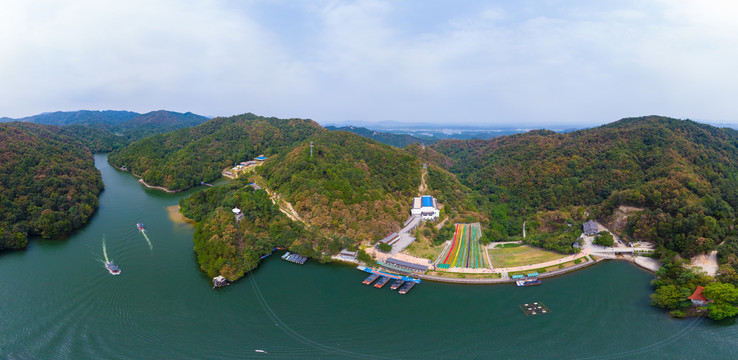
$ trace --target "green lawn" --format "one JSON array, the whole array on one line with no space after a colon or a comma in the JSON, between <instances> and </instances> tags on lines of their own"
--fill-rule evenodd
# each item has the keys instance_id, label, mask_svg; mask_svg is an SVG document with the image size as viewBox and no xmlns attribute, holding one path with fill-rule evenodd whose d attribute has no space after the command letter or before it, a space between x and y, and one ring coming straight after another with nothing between
<instances>
[{"instance_id":1,"label":"green lawn","mask_svg":"<svg viewBox=\"0 0 738 360\"><path fill-rule=\"evenodd\" d=\"M489 258L495 268L523 266L533 264L541 263L566 257L567 255L560 254L524 245L519 247L497 248L488 249Z\"/></svg>"},{"instance_id":2,"label":"green lawn","mask_svg":"<svg viewBox=\"0 0 738 360\"><path fill-rule=\"evenodd\" d=\"M437 246L433 246L426 240L422 239L418 239L405 249L407 253L413 256L429 259L432 261L436 260L443 250L444 246L443 244Z\"/></svg>"}]
</instances>

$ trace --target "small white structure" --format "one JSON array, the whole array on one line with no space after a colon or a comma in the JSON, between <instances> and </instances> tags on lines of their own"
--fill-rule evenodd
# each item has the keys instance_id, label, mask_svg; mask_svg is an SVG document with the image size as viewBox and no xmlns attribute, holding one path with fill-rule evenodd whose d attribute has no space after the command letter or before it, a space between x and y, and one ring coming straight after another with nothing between
<instances>
[{"instance_id":1,"label":"small white structure","mask_svg":"<svg viewBox=\"0 0 738 360\"><path fill-rule=\"evenodd\" d=\"M440 215L440 211L438 207L436 198L428 195L425 195L421 197L417 197L413 198L413 206L411 211L411 215L420 215L422 220L432 220L438 218Z\"/></svg>"},{"instance_id":2,"label":"small white structure","mask_svg":"<svg viewBox=\"0 0 738 360\"><path fill-rule=\"evenodd\" d=\"M229 284L226 278L222 276L216 276L218 277L214 277L213 280L214 289L216 288L225 286Z\"/></svg>"},{"instance_id":3,"label":"small white structure","mask_svg":"<svg viewBox=\"0 0 738 360\"><path fill-rule=\"evenodd\" d=\"M346 249L344 249L339 253L338 257L344 260L351 262L356 262L358 253L357 251L349 251Z\"/></svg>"},{"instance_id":4,"label":"small white structure","mask_svg":"<svg viewBox=\"0 0 738 360\"><path fill-rule=\"evenodd\" d=\"M236 219L236 221L240 221L244 216L240 209L236 208L233 208L232 211L235 215Z\"/></svg>"}]
</instances>

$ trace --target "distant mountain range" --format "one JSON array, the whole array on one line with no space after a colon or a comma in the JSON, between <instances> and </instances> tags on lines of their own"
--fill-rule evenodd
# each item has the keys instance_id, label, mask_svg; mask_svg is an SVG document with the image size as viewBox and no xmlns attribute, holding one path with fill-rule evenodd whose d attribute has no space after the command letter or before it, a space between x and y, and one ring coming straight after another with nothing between
<instances>
[{"instance_id":1,"label":"distant mountain range","mask_svg":"<svg viewBox=\"0 0 738 360\"><path fill-rule=\"evenodd\" d=\"M111 110L101 111L81 110L79 111L71 111L67 112L61 111L44 113L36 115L15 119L6 117L0 118L0 122L6 122L15 121L28 122L46 125L52 125L61 126L77 124L78 125L90 125L95 124L118 125L142 115L136 112L124 111L117 111Z\"/></svg>"},{"instance_id":2,"label":"distant mountain range","mask_svg":"<svg viewBox=\"0 0 738 360\"><path fill-rule=\"evenodd\" d=\"M345 131L354 133L374 140L382 143L401 148L414 143L430 145L442 140L449 139L477 139L488 140L499 136L516 134L528 131L527 129L500 128L498 129L487 129L466 126L454 127L424 124L403 124L403 127L382 128L387 123L379 123L374 127L369 125L372 129L366 127L350 126L325 126L326 129L334 131ZM570 130L558 130L562 132L572 131Z\"/></svg>"},{"instance_id":3,"label":"distant mountain range","mask_svg":"<svg viewBox=\"0 0 738 360\"><path fill-rule=\"evenodd\" d=\"M17 121L48 125L60 126L65 134L76 138L84 143L94 152L106 152L124 146L137 140L157 134L165 133L183 128L195 126L207 122L209 118L189 112L181 113L163 110L154 111L144 114L128 111L117 111L111 110L101 111L81 110L68 112L59 111L46 113L15 119L6 117L0 118L0 122L8 122Z\"/></svg>"},{"instance_id":4,"label":"distant mountain range","mask_svg":"<svg viewBox=\"0 0 738 360\"><path fill-rule=\"evenodd\" d=\"M442 139L432 137L419 137L407 134L396 134L385 132L379 132L362 127L348 126L339 127L331 126L326 126L325 128L332 131L346 131L369 138L381 143L401 148L414 143L428 144L432 144Z\"/></svg>"}]
</instances>

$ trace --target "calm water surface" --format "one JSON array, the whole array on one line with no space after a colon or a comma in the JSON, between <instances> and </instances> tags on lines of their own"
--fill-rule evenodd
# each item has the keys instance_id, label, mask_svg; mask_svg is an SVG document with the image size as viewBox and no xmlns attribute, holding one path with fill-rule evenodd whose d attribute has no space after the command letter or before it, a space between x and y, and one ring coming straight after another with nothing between
<instances>
[{"instance_id":1,"label":"calm water surface","mask_svg":"<svg viewBox=\"0 0 738 360\"><path fill-rule=\"evenodd\" d=\"M100 209L87 226L63 241L34 239L25 251L0 253L0 359L233 359L254 358L467 359L733 359L738 353L738 329L733 320L717 323L702 319L674 320L648 305L652 275L624 262L607 262L569 275L545 280L542 286L521 289L510 285L468 286L423 282L404 297L388 289L374 289L361 284L365 274L343 265L308 262L302 266L282 261L276 256L267 259L255 273L219 291L212 290L210 280L200 273L192 249L192 226L171 221L165 208L195 190L175 195L144 189L132 175L118 171L107 164L105 155L95 155L106 187L100 198ZM543 302L553 311L548 315L526 317L518 305L534 301ZM104 238L108 255L123 270L120 276L111 276L102 265ZM152 247L134 225L143 221Z\"/></svg>"}]
</instances>

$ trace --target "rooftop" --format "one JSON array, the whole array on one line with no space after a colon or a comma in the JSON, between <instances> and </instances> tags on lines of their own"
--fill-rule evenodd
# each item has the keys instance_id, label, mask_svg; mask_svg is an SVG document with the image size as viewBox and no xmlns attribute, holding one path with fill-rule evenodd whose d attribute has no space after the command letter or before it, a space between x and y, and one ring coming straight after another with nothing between
<instances>
[{"instance_id":1,"label":"rooftop","mask_svg":"<svg viewBox=\"0 0 738 360\"><path fill-rule=\"evenodd\" d=\"M396 265L413 269L419 271L426 271L428 267L428 266L408 262L390 257L385 261L388 263L394 265Z\"/></svg>"},{"instance_id":2,"label":"rooftop","mask_svg":"<svg viewBox=\"0 0 738 360\"><path fill-rule=\"evenodd\" d=\"M423 196L422 199L422 206L425 207L433 207L433 200L431 196Z\"/></svg>"},{"instance_id":3,"label":"rooftop","mask_svg":"<svg viewBox=\"0 0 738 360\"><path fill-rule=\"evenodd\" d=\"M694 291L692 295L687 298L687 299L701 301L707 301L703 294L704 287L700 286L697 286L696 290Z\"/></svg>"}]
</instances>

